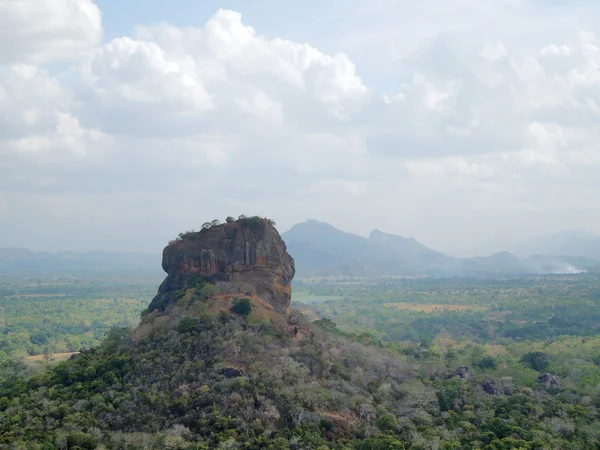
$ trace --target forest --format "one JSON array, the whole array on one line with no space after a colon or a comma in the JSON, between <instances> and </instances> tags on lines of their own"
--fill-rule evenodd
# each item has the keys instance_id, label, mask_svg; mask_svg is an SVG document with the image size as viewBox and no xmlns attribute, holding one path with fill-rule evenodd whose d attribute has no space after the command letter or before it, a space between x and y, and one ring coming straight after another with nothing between
<instances>
[{"instance_id":1,"label":"forest","mask_svg":"<svg viewBox=\"0 0 600 450\"><path fill-rule=\"evenodd\" d=\"M115 327L128 327L138 323L141 310L147 306L149 300L155 293L159 278L136 276L61 274L62 275L46 275L24 276L4 275L0 276L0 325L2 332L0 339L0 359L30 357L42 355L48 356L57 353L71 353L99 345L108 331Z\"/></svg>"},{"instance_id":2,"label":"forest","mask_svg":"<svg viewBox=\"0 0 600 450\"><path fill-rule=\"evenodd\" d=\"M592 274L493 280L477 279L390 279L318 278L295 280L291 318L268 315L247 302L233 300L228 311L215 310L207 299L190 289L168 315L146 314L136 331L131 330L157 287L152 281L86 280L51 281L3 282L4 328L2 369L0 375L0 448L63 449L89 448L256 449L588 449L600 446L600 332L600 279ZM20 356L44 351L44 344L53 350L82 351L65 362L26 363ZM50 336L45 344L33 342L40 333Z\"/></svg>"}]
</instances>

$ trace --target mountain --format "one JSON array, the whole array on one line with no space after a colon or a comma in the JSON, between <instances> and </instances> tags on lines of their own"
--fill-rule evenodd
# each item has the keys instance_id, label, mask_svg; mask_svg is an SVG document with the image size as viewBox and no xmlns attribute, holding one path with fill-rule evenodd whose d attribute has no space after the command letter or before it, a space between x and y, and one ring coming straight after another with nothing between
<instances>
[{"instance_id":1,"label":"mountain","mask_svg":"<svg viewBox=\"0 0 600 450\"><path fill-rule=\"evenodd\" d=\"M413 239L409 239L375 230L366 238L353 234L344 232L327 223L310 220L296 225L282 235L290 251L298 262L297 269L302 276L315 275L394 275L402 273L411 273L423 266L428 266L431 261L446 260L447 256L430 249Z\"/></svg>"},{"instance_id":2,"label":"mountain","mask_svg":"<svg viewBox=\"0 0 600 450\"><path fill-rule=\"evenodd\" d=\"M600 238L596 235L583 230L570 230L537 238L514 245L512 247L513 252L518 255L523 257L535 255L562 255L587 258L600 259Z\"/></svg>"},{"instance_id":3,"label":"mountain","mask_svg":"<svg viewBox=\"0 0 600 450\"><path fill-rule=\"evenodd\" d=\"M600 265L600 257L574 258L567 256L542 256L522 259L508 252L500 252L488 257L464 258L455 258L427 247L416 240L382 232L375 228L367 238L344 232L326 223L311 220L296 225L282 235L290 252L294 255L299 276L316 276L337 275L360 276L406 276L425 275L446 277L463 276L513 276L529 274L556 273L576 273L584 269L589 269Z\"/></svg>"},{"instance_id":4,"label":"mountain","mask_svg":"<svg viewBox=\"0 0 600 450\"><path fill-rule=\"evenodd\" d=\"M159 272L156 262L157 255L138 253L125 253L91 252L84 253L64 252L55 253L47 252L33 252L29 250L20 248L0 248L0 273L36 274L43 273L58 273L75 272L79 273L92 272L105 272L116 273L129 272L155 274Z\"/></svg>"}]
</instances>

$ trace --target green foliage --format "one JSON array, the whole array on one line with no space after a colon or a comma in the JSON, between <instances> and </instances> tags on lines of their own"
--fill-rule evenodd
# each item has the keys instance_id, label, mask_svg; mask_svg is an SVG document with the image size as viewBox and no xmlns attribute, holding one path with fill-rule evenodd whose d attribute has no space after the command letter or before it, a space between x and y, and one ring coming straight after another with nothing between
<instances>
[{"instance_id":1,"label":"green foliage","mask_svg":"<svg viewBox=\"0 0 600 450\"><path fill-rule=\"evenodd\" d=\"M330 419L326 418L322 418L320 422L320 427L326 431L327 432L331 431L333 429L334 425L333 421Z\"/></svg>"},{"instance_id":2,"label":"green foliage","mask_svg":"<svg viewBox=\"0 0 600 450\"><path fill-rule=\"evenodd\" d=\"M333 321L328 318L324 318L314 322L314 324L326 330L330 331L334 331L337 329L337 325Z\"/></svg>"},{"instance_id":3,"label":"green foliage","mask_svg":"<svg viewBox=\"0 0 600 450\"><path fill-rule=\"evenodd\" d=\"M155 314L152 332L141 336L125 328L111 330L100 347L84 351L65 362L39 370L13 360L6 351L0 359L0 448L204 448L359 450L364 449L579 449L600 447L597 409L600 405L600 334L585 319L574 334L568 318L595 314L593 302L597 302L598 280L588 276L579 278L545 278L535 281L430 280L302 281L299 285L323 301L311 306L322 318L314 323L298 322L296 335L284 318L265 319L251 315L244 320L233 320L229 311L209 312L211 304L198 301L209 296L203 283L178 294L193 303L194 317L185 316L183 302L163 317ZM42 327L27 334L29 345L51 345L54 338ZM561 385L550 386L538 381L540 369L560 378ZM553 304L556 312L561 302L569 307L549 320L547 312ZM481 388L484 380L496 389L492 396ZM422 305L454 305L446 310ZM121 296L115 291L106 304ZM304 305L305 317L315 317ZM12 327L4 339L14 338Z\"/></svg>"},{"instance_id":4,"label":"green foliage","mask_svg":"<svg viewBox=\"0 0 600 450\"><path fill-rule=\"evenodd\" d=\"M396 417L393 414L387 413L379 417L376 423L377 426L380 430L385 432L390 431L392 432L396 430L398 425Z\"/></svg>"},{"instance_id":5,"label":"green foliage","mask_svg":"<svg viewBox=\"0 0 600 450\"><path fill-rule=\"evenodd\" d=\"M2 307L0 322L2 329L0 336L0 360L4 357L19 357L37 355L74 352L99 345L108 331L113 327L128 327L138 323L140 313L148 304L148 300L156 291L156 285L159 279L131 276L127 279L113 276L70 275L56 276L49 275L33 277L0 277L0 300Z\"/></svg>"},{"instance_id":6,"label":"green foliage","mask_svg":"<svg viewBox=\"0 0 600 450\"><path fill-rule=\"evenodd\" d=\"M548 355L542 352L530 352L522 356L521 361L529 366L534 370L539 371L545 371L548 367L550 365L550 361Z\"/></svg>"},{"instance_id":7,"label":"green foliage","mask_svg":"<svg viewBox=\"0 0 600 450\"><path fill-rule=\"evenodd\" d=\"M271 224L269 225L275 226L276 224L273 220L257 216L248 217L241 214L236 222L241 226L253 229L261 226L266 223Z\"/></svg>"},{"instance_id":8,"label":"green foliage","mask_svg":"<svg viewBox=\"0 0 600 450\"><path fill-rule=\"evenodd\" d=\"M373 437L369 438L362 441L356 445L356 450L405 450L406 446L396 437L392 435L379 435L381 436Z\"/></svg>"},{"instance_id":9,"label":"green foliage","mask_svg":"<svg viewBox=\"0 0 600 450\"><path fill-rule=\"evenodd\" d=\"M198 322L195 318L191 317L187 316L189 317L184 317L179 323L177 329L178 332L183 333L188 333L193 331L196 327Z\"/></svg>"},{"instance_id":10,"label":"green foliage","mask_svg":"<svg viewBox=\"0 0 600 450\"><path fill-rule=\"evenodd\" d=\"M244 316L248 316L251 313L252 307L251 303L249 299L245 299L235 299L231 308L231 311L236 314Z\"/></svg>"},{"instance_id":11,"label":"green foliage","mask_svg":"<svg viewBox=\"0 0 600 450\"><path fill-rule=\"evenodd\" d=\"M213 295L214 295L215 290L215 286L213 284L207 283L206 283L199 289L198 290L198 294L203 301L208 299Z\"/></svg>"},{"instance_id":12,"label":"green foliage","mask_svg":"<svg viewBox=\"0 0 600 450\"><path fill-rule=\"evenodd\" d=\"M491 356L487 356L482 358L475 364L481 369L484 370L491 369L495 369L497 365L496 360Z\"/></svg>"}]
</instances>

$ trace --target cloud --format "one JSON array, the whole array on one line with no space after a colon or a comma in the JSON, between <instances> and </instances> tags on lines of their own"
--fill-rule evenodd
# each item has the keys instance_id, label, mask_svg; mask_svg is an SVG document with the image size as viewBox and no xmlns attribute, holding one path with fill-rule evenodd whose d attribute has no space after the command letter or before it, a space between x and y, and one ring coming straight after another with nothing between
<instances>
[{"instance_id":1,"label":"cloud","mask_svg":"<svg viewBox=\"0 0 600 450\"><path fill-rule=\"evenodd\" d=\"M75 56L80 52L99 44L102 35L101 16L100 10L92 0L3 0L0 4L0 42L11 44L0 46L0 63L23 62L34 63L61 58L67 58Z\"/></svg>"},{"instance_id":2,"label":"cloud","mask_svg":"<svg viewBox=\"0 0 600 450\"><path fill-rule=\"evenodd\" d=\"M211 97L207 91L191 59L177 60L171 57L156 44L152 42L138 41L124 37L116 39L94 52L89 63L89 75L94 92L100 101L115 108L127 105L137 105L141 108L166 107L169 111L184 114L198 114L213 108Z\"/></svg>"},{"instance_id":3,"label":"cloud","mask_svg":"<svg viewBox=\"0 0 600 450\"><path fill-rule=\"evenodd\" d=\"M177 231L184 223L239 212L273 214L284 227L309 216L353 226L352 231L363 233L376 226L418 237L423 235L436 245L447 241L447 234L469 238L490 228L508 233L515 227L505 217L524 216L522 230L534 223L533 210L548 223L562 220L555 207L561 204L582 222L592 216L582 211L599 187L593 173L600 161L597 125L600 112L600 40L592 33L579 30L564 40L544 38L540 44L517 45L508 32L473 39L474 17L456 13L457 4L504 17L533 13L531 2L496 1L485 3L462 0L446 4L432 0L425 3L446 12L454 29L404 30L416 40L390 56L380 73L397 77L391 85L369 82L360 74L376 70L350 58L353 53L363 62L366 55L348 43L348 51L325 51L314 43L269 36L247 24L239 12L219 10L200 27L176 27L167 23L138 25L134 34L102 42L101 13L92 1L35 2L46 21L36 15L26 22L27 0L0 4L0 36L15 36L16 49L0 46L0 191L10 218L10 232L21 237L27 202L52 216L58 234L62 223L71 228L90 221L76 216L99 218L90 204L102 205L103 224L113 238L121 224L147 221L160 247L165 229ZM381 34L365 32L373 54L395 40L392 29L382 25ZM398 12L385 0L363 6L385 25L384 11ZM424 15L421 4L410 7ZM562 191L552 185L560 179ZM545 11L548 22L555 12ZM576 191L578 201L569 200Z\"/></svg>"}]
</instances>

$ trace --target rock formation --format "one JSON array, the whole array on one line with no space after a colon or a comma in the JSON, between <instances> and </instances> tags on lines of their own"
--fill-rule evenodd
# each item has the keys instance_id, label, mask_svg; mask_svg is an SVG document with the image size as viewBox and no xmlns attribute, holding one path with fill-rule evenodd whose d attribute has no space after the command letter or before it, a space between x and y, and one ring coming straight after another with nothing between
<instances>
[{"instance_id":1,"label":"rock formation","mask_svg":"<svg viewBox=\"0 0 600 450\"><path fill-rule=\"evenodd\" d=\"M485 393L496 396L501 394L500 390L494 386L492 382L485 380L480 384Z\"/></svg>"},{"instance_id":2,"label":"rock formation","mask_svg":"<svg viewBox=\"0 0 600 450\"><path fill-rule=\"evenodd\" d=\"M445 375L444 378L445 379L459 378L467 381L471 381L475 378L469 367L460 367L453 372Z\"/></svg>"},{"instance_id":3,"label":"rock formation","mask_svg":"<svg viewBox=\"0 0 600 450\"><path fill-rule=\"evenodd\" d=\"M546 387L548 388L559 387L561 384L559 377L556 376L548 373L543 373L538 376L538 382L541 383L546 383Z\"/></svg>"},{"instance_id":4,"label":"rock formation","mask_svg":"<svg viewBox=\"0 0 600 450\"><path fill-rule=\"evenodd\" d=\"M173 241L164 249L162 267L168 275L159 288L158 293L147 310L165 310L177 295L173 294L198 285L199 281L213 284L217 293L223 295L255 295L270 303L277 312L285 313L291 301L291 282L295 272L294 260L287 252L285 244L271 222L265 219L249 218L207 228L201 231L182 234L178 240Z\"/></svg>"}]
</instances>

